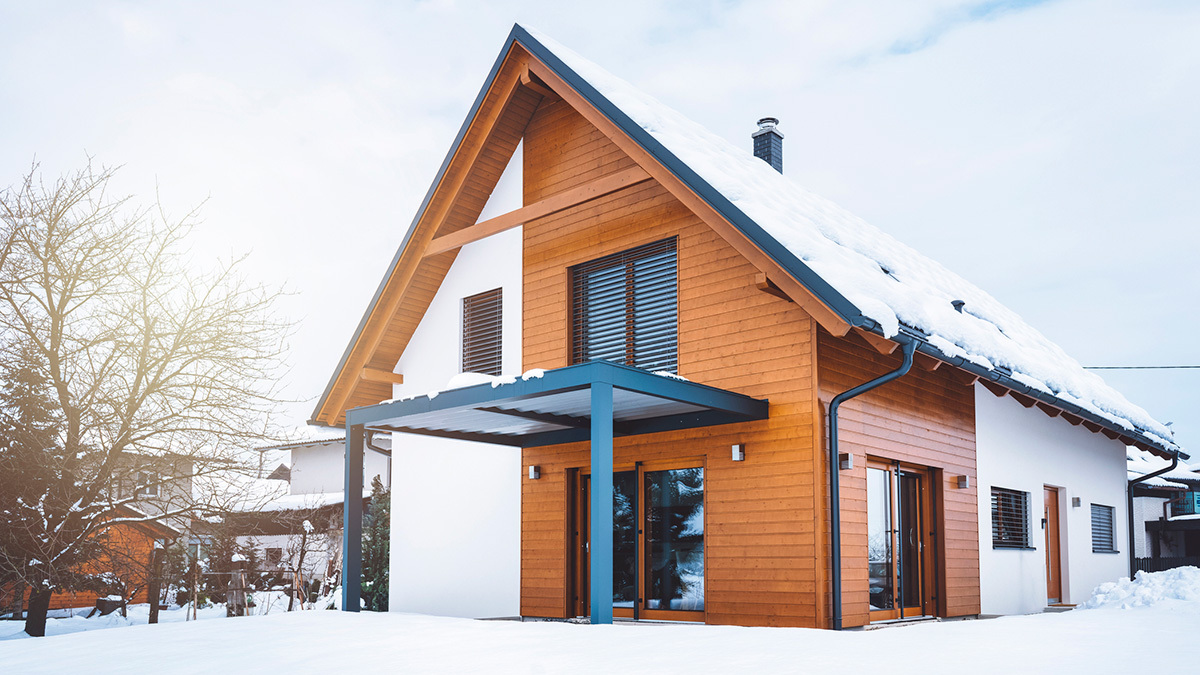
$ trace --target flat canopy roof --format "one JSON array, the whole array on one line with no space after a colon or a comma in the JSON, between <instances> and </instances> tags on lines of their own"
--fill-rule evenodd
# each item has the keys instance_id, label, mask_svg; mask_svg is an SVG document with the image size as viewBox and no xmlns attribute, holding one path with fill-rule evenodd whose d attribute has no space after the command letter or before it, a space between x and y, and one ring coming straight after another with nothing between
<instances>
[{"instance_id":1,"label":"flat canopy roof","mask_svg":"<svg viewBox=\"0 0 1200 675\"><path fill-rule=\"evenodd\" d=\"M768 401L688 381L606 361L593 361L558 369L533 372L512 380L481 384L418 397L351 409L347 412L346 423L374 430L394 431L523 447L532 447L589 440L591 419L591 386L599 382L612 385L613 436L625 436L764 419L768 418Z\"/></svg>"}]
</instances>

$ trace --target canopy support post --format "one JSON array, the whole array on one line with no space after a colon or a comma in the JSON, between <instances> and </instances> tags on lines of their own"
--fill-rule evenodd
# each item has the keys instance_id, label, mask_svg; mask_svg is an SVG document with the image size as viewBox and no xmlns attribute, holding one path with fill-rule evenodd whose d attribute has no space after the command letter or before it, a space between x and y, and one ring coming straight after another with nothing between
<instances>
[{"instance_id":1,"label":"canopy support post","mask_svg":"<svg viewBox=\"0 0 1200 675\"><path fill-rule=\"evenodd\" d=\"M591 409L590 450L591 454L590 545L590 616L592 624L612 624L613 617L613 386L606 382L595 382L590 389Z\"/></svg>"},{"instance_id":2,"label":"canopy support post","mask_svg":"<svg viewBox=\"0 0 1200 675\"><path fill-rule=\"evenodd\" d=\"M364 443L365 430L363 425L351 424L347 418L344 466L345 470L343 514L342 570L342 611L359 612L361 597L362 501L363 481Z\"/></svg>"}]
</instances>

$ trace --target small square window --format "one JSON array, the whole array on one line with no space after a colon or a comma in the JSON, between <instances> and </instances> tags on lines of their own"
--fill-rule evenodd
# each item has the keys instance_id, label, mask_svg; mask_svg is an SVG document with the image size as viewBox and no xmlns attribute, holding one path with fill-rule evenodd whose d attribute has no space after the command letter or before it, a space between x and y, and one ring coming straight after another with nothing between
<instances>
[{"instance_id":1,"label":"small square window","mask_svg":"<svg viewBox=\"0 0 1200 675\"><path fill-rule=\"evenodd\" d=\"M499 377L502 370L502 320L503 312L502 289L498 288L468 297L463 299L463 315L462 372L480 373Z\"/></svg>"},{"instance_id":2,"label":"small square window","mask_svg":"<svg viewBox=\"0 0 1200 675\"><path fill-rule=\"evenodd\" d=\"M265 561L268 566L273 567L278 567L282 561L282 548L267 548L265 551Z\"/></svg>"},{"instance_id":3,"label":"small square window","mask_svg":"<svg viewBox=\"0 0 1200 675\"><path fill-rule=\"evenodd\" d=\"M1114 507L1091 503L1092 551L1098 553L1116 553L1114 531Z\"/></svg>"},{"instance_id":4,"label":"small square window","mask_svg":"<svg viewBox=\"0 0 1200 675\"><path fill-rule=\"evenodd\" d=\"M157 497L159 494L159 477L155 474L151 472L138 472L137 485L135 496L140 497Z\"/></svg>"},{"instance_id":5,"label":"small square window","mask_svg":"<svg viewBox=\"0 0 1200 675\"><path fill-rule=\"evenodd\" d=\"M991 487L992 528L993 532L993 548L1030 549L1029 518L1029 493L1005 488Z\"/></svg>"}]
</instances>

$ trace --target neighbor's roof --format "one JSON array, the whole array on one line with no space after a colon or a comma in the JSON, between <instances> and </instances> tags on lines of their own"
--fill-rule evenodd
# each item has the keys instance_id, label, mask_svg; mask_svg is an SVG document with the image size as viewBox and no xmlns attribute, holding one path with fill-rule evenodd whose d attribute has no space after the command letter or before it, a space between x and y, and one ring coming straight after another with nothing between
<instances>
[{"instance_id":1,"label":"neighbor's roof","mask_svg":"<svg viewBox=\"0 0 1200 675\"><path fill-rule=\"evenodd\" d=\"M745 149L737 147L539 32L517 26L513 35L549 66L576 77L563 77L764 249L776 258L827 305L852 324L891 338L902 332L924 342L921 350L1037 398L1078 407L1085 417L1106 421L1164 450L1178 451L1168 429L1079 363L986 292L837 205L802 188ZM966 302L961 314L952 307L954 299ZM780 245L786 249L786 255L770 250Z\"/></svg>"}]
</instances>

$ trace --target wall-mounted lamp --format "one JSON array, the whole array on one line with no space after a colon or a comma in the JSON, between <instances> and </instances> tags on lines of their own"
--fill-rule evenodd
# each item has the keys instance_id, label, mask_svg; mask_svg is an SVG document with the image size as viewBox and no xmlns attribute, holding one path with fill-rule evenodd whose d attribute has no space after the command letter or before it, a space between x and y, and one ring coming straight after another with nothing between
<instances>
[{"instance_id":1,"label":"wall-mounted lamp","mask_svg":"<svg viewBox=\"0 0 1200 675\"><path fill-rule=\"evenodd\" d=\"M734 444L732 447L732 461L739 462L745 460L745 444Z\"/></svg>"},{"instance_id":2,"label":"wall-mounted lamp","mask_svg":"<svg viewBox=\"0 0 1200 675\"><path fill-rule=\"evenodd\" d=\"M538 466L534 465L530 465L528 471L528 476L530 480L536 480L540 478L540 470Z\"/></svg>"},{"instance_id":3,"label":"wall-mounted lamp","mask_svg":"<svg viewBox=\"0 0 1200 675\"><path fill-rule=\"evenodd\" d=\"M958 489L968 489L970 486L970 477L966 475L961 475L956 477L956 483Z\"/></svg>"},{"instance_id":4,"label":"wall-mounted lamp","mask_svg":"<svg viewBox=\"0 0 1200 675\"><path fill-rule=\"evenodd\" d=\"M839 453L839 466L840 470L853 470L853 455L850 453Z\"/></svg>"},{"instance_id":5,"label":"wall-mounted lamp","mask_svg":"<svg viewBox=\"0 0 1200 675\"><path fill-rule=\"evenodd\" d=\"M1081 505L1081 498L1077 496L1071 498L1072 507L1080 507Z\"/></svg>"}]
</instances>

